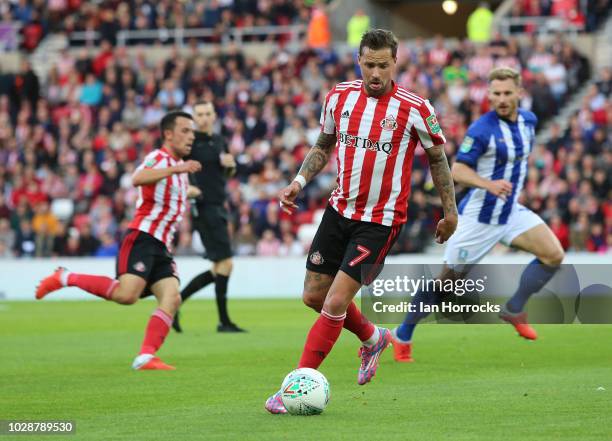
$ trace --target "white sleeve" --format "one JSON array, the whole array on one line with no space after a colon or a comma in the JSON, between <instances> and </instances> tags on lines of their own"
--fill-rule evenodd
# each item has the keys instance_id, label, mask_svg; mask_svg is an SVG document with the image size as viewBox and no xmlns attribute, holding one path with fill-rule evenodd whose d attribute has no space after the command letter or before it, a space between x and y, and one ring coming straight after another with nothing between
<instances>
[{"instance_id":1,"label":"white sleeve","mask_svg":"<svg viewBox=\"0 0 612 441\"><path fill-rule=\"evenodd\" d=\"M139 171L145 169L157 169L164 168L168 167L168 162L166 157L158 152L155 151L150 153L146 156L141 164L135 169L134 174Z\"/></svg>"},{"instance_id":2,"label":"white sleeve","mask_svg":"<svg viewBox=\"0 0 612 441\"><path fill-rule=\"evenodd\" d=\"M411 110L411 115L418 138L424 148L427 149L433 146L445 144L446 140L438 122L434 109L428 100L425 100L418 109L413 107Z\"/></svg>"},{"instance_id":3,"label":"white sleeve","mask_svg":"<svg viewBox=\"0 0 612 441\"><path fill-rule=\"evenodd\" d=\"M334 93L332 91L327 94L323 108L321 114L320 120L321 128L321 132L332 135L336 133L336 125L334 119L334 113L338 99L338 92Z\"/></svg>"}]
</instances>

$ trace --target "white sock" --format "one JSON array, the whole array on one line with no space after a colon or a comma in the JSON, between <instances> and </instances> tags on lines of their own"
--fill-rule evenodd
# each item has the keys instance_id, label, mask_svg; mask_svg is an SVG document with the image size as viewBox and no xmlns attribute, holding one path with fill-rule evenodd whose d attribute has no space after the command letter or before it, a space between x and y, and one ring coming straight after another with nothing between
<instances>
[{"instance_id":1,"label":"white sock","mask_svg":"<svg viewBox=\"0 0 612 441\"><path fill-rule=\"evenodd\" d=\"M371 337L364 341L363 340L363 345L367 347L371 347L375 345L378 341L380 337L380 333L379 328L375 326L374 331Z\"/></svg>"},{"instance_id":2,"label":"white sock","mask_svg":"<svg viewBox=\"0 0 612 441\"><path fill-rule=\"evenodd\" d=\"M60 279L63 286L68 286L68 278L70 274L70 272L66 270L63 270L61 274Z\"/></svg>"},{"instance_id":3,"label":"white sock","mask_svg":"<svg viewBox=\"0 0 612 441\"><path fill-rule=\"evenodd\" d=\"M137 370L148 362L153 358L154 358L154 355L150 354L139 354L134 360L132 366L133 369Z\"/></svg>"}]
</instances>

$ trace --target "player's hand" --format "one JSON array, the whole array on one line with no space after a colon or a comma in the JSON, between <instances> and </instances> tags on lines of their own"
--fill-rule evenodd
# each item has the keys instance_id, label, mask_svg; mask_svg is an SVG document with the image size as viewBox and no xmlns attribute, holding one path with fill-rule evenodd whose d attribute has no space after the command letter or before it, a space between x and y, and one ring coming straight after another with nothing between
<instances>
[{"instance_id":1,"label":"player's hand","mask_svg":"<svg viewBox=\"0 0 612 441\"><path fill-rule=\"evenodd\" d=\"M221 154L220 155L220 162L223 167L228 168L234 168L236 167L236 163L234 158L232 154L227 153L223 153Z\"/></svg>"},{"instance_id":2,"label":"player's hand","mask_svg":"<svg viewBox=\"0 0 612 441\"><path fill-rule=\"evenodd\" d=\"M449 216L442 219L438 222L435 235L435 239L437 243L441 244L447 241L452 235L455 231L457 226L458 220L457 216Z\"/></svg>"},{"instance_id":3,"label":"player's hand","mask_svg":"<svg viewBox=\"0 0 612 441\"><path fill-rule=\"evenodd\" d=\"M299 183L294 180L292 183L279 192L278 196L280 203L280 208L285 212L292 215L292 210L298 208L294 201L297 196L302 189Z\"/></svg>"},{"instance_id":4,"label":"player's hand","mask_svg":"<svg viewBox=\"0 0 612 441\"><path fill-rule=\"evenodd\" d=\"M202 167L200 162L193 160L188 160L176 166L175 167L175 172L178 173L193 173L201 170Z\"/></svg>"},{"instance_id":5,"label":"player's hand","mask_svg":"<svg viewBox=\"0 0 612 441\"><path fill-rule=\"evenodd\" d=\"M514 185L510 182L502 179L498 180L490 181L486 189L489 192L505 201L506 201L508 196L511 195L513 186Z\"/></svg>"},{"instance_id":6,"label":"player's hand","mask_svg":"<svg viewBox=\"0 0 612 441\"><path fill-rule=\"evenodd\" d=\"M202 191L197 187L193 185L189 185L188 188L187 197L191 199L196 199L202 196Z\"/></svg>"}]
</instances>

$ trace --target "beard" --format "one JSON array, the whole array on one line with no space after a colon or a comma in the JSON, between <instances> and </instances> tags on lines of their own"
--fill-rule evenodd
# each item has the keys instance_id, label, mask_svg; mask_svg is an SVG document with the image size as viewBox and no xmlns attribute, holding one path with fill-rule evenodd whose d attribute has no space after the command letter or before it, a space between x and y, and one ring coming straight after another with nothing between
<instances>
[{"instance_id":1,"label":"beard","mask_svg":"<svg viewBox=\"0 0 612 441\"><path fill-rule=\"evenodd\" d=\"M382 82L373 83L371 82L366 84L366 89L369 95L376 96L382 95L386 89L386 85Z\"/></svg>"}]
</instances>

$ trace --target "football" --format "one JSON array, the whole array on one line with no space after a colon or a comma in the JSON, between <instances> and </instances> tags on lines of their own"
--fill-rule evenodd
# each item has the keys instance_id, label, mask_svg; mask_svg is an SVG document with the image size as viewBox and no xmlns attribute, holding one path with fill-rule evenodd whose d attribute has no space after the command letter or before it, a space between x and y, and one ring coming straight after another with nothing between
<instances>
[{"instance_id":1,"label":"football","mask_svg":"<svg viewBox=\"0 0 612 441\"><path fill-rule=\"evenodd\" d=\"M283 404L289 413L293 415L314 415L322 413L328 403L330 395L330 390L329 383L323 374L314 369L308 368L299 368L289 373L285 378L281 387L281 395Z\"/></svg>"}]
</instances>

